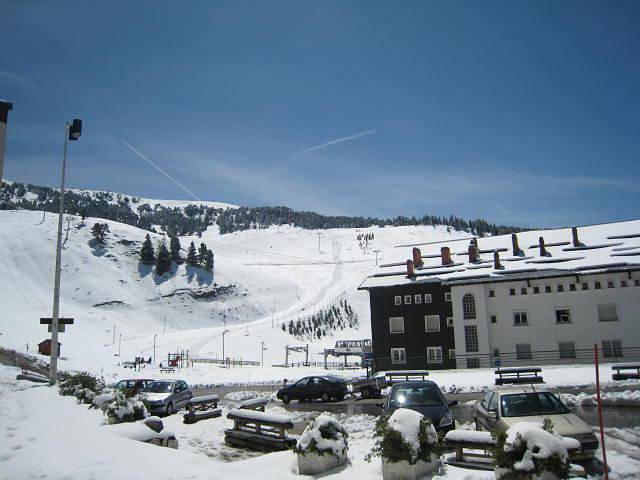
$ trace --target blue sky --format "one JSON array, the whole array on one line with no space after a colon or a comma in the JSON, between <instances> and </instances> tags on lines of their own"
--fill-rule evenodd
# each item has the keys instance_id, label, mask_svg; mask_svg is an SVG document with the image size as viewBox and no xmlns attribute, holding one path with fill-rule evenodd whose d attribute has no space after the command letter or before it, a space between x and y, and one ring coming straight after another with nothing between
<instances>
[{"instance_id":1,"label":"blue sky","mask_svg":"<svg viewBox=\"0 0 640 480\"><path fill-rule=\"evenodd\" d=\"M126 147L121 139L133 145L200 198L252 206L280 204L332 214L389 216L393 215L450 214L520 225L554 226L638 218L640 181L640 2L634 1L477 1L356 2L352 1L64 2L0 0L0 96L15 103L9 121L5 179L55 186L58 180L64 121L78 116L84 120L84 137L70 148L69 183L73 187L111 190L158 198L186 198L190 196Z\"/></svg>"}]
</instances>

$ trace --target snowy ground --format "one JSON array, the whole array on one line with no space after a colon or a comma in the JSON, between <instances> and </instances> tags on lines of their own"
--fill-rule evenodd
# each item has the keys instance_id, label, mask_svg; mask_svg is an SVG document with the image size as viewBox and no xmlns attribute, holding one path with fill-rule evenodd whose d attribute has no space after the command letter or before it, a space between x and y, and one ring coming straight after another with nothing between
<instances>
[{"instance_id":1,"label":"snowy ground","mask_svg":"<svg viewBox=\"0 0 640 480\"><path fill-rule=\"evenodd\" d=\"M255 478L292 479L299 478L294 453L282 452L262 455L228 447L223 443L223 430L231 425L225 417L200 422L193 425L184 425L180 415L174 415L165 419L166 428L174 431L180 443L178 451L141 443L109 434L102 413L77 404L73 398L59 396L55 390L45 386L14 380L18 369L0 366L0 398L4 411L0 419L0 480L36 478L80 480L91 479L194 479ZM367 464L363 458L373 445L372 432L375 418L368 415L338 415L349 434L349 464L323 477L329 479L382 478L379 459ZM627 479L640 478L640 428L605 429L609 461L613 471L611 479ZM479 472L444 466L438 478L453 480L494 479L493 472ZM291 414L275 404L269 404L268 411ZM308 419L310 413L293 413L296 421Z\"/></svg>"}]
</instances>

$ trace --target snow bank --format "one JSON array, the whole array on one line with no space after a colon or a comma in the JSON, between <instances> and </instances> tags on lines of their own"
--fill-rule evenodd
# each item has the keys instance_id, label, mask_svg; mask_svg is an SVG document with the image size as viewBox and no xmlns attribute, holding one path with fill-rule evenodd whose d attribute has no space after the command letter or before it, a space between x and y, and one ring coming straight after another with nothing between
<instances>
[{"instance_id":1,"label":"snow bank","mask_svg":"<svg viewBox=\"0 0 640 480\"><path fill-rule=\"evenodd\" d=\"M274 401L276 397L274 393L270 392L254 391L234 391L226 394L224 398L228 400L241 402L258 398L266 398L270 401Z\"/></svg>"},{"instance_id":2,"label":"snow bank","mask_svg":"<svg viewBox=\"0 0 640 480\"><path fill-rule=\"evenodd\" d=\"M603 406L636 407L640 407L640 391L635 391L627 390L622 392L605 392L601 393L601 398ZM597 398L596 394L590 394L580 393L576 395L570 394L560 394L561 399L566 405L573 406L597 406Z\"/></svg>"},{"instance_id":3,"label":"snow bank","mask_svg":"<svg viewBox=\"0 0 640 480\"><path fill-rule=\"evenodd\" d=\"M242 419L279 423L286 423L288 422L293 423L293 420L291 416L287 415L249 410L242 409L233 409L228 412L228 416L235 416Z\"/></svg>"}]
</instances>

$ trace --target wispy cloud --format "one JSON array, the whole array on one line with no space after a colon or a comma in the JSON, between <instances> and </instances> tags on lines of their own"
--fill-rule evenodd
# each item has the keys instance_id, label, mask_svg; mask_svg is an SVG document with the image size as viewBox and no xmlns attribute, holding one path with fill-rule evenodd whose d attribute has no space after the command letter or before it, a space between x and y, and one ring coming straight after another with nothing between
<instances>
[{"instance_id":1,"label":"wispy cloud","mask_svg":"<svg viewBox=\"0 0 640 480\"><path fill-rule=\"evenodd\" d=\"M12 84L17 86L32 93L36 93L40 95L44 95L44 91L37 83L30 79L24 76L17 74L9 72L4 71L0 71L0 81L5 81Z\"/></svg>"}]
</instances>

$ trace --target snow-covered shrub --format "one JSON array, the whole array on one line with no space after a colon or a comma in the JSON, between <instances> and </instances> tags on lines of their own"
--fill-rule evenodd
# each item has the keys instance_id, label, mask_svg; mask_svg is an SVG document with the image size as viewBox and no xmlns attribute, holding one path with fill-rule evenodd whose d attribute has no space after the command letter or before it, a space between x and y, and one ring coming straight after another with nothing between
<instances>
[{"instance_id":1,"label":"snow-covered shrub","mask_svg":"<svg viewBox=\"0 0 640 480\"><path fill-rule=\"evenodd\" d=\"M59 393L64 396L74 396L78 399L79 403L91 404L96 394L100 393L104 387L104 381L86 372L82 372L77 374L62 374L59 389Z\"/></svg>"},{"instance_id":2,"label":"snow-covered shrub","mask_svg":"<svg viewBox=\"0 0 640 480\"><path fill-rule=\"evenodd\" d=\"M114 391L115 395L114 400L109 403L104 403L103 410L110 424L126 422L132 422L144 419L149 416L147 408L139 397L135 397L127 398L121 391Z\"/></svg>"},{"instance_id":3,"label":"snow-covered shrub","mask_svg":"<svg viewBox=\"0 0 640 480\"><path fill-rule=\"evenodd\" d=\"M496 474L496 478L504 480L525 480L541 478L551 478L564 479L569 477L569 465L567 448L579 448L579 442L574 439L564 438L554 432L550 421L546 420L544 425L536 422L520 422L508 429L506 433L498 434L496 447L494 451L494 462Z\"/></svg>"},{"instance_id":4,"label":"snow-covered shrub","mask_svg":"<svg viewBox=\"0 0 640 480\"><path fill-rule=\"evenodd\" d=\"M415 411L403 408L399 408L389 417L381 416L377 421L375 430L376 440L374 448L364 459L370 462L373 457L379 456L382 460L382 471L384 480L414 480L432 473L438 466L438 460L441 451L435 429L430 419Z\"/></svg>"},{"instance_id":5,"label":"snow-covered shrub","mask_svg":"<svg viewBox=\"0 0 640 480\"><path fill-rule=\"evenodd\" d=\"M117 390L111 389L105 389L99 394L95 395L92 401L92 405L88 408L104 409L109 404L116 400Z\"/></svg>"},{"instance_id":6,"label":"snow-covered shrub","mask_svg":"<svg viewBox=\"0 0 640 480\"><path fill-rule=\"evenodd\" d=\"M333 417L327 414L321 414L308 425L294 448L298 461L299 473L305 475L312 475L323 472L343 464L347 461L348 445L348 434L342 425Z\"/></svg>"}]
</instances>

